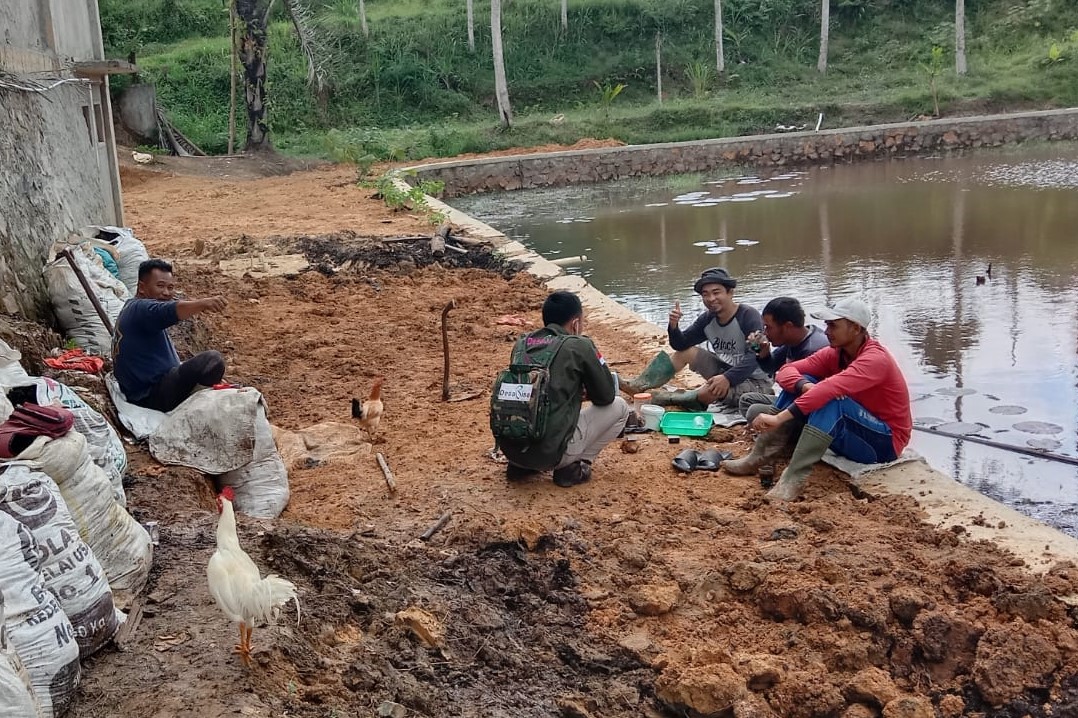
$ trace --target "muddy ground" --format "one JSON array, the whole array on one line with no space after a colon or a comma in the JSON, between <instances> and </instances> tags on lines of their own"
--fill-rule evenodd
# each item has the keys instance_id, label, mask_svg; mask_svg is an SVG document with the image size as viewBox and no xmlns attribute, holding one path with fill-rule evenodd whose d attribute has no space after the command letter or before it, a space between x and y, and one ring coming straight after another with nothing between
<instances>
[{"instance_id":1,"label":"muddy ground","mask_svg":"<svg viewBox=\"0 0 1078 718\"><path fill-rule=\"evenodd\" d=\"M277 627L255 631L256 666L246 671L230 653L235 632L207 594L204 567L214 547L212 493L205 479L134 454L128 504L139 519L161 521L161 538L141 624L124 652L109 649L88 662L76 716L366 716L378 714L420 716L679 716L903 718L1078 715L1078 632L1065 598L1078 592L1078 568L1062 564L1039 578L989 542L969 542L961 529L929 526L910 497L855 495L837 473L819 466L802 500L784 509L765 504L758 480L711 473L675 474L668 464L674 448L653 437L633 456L612 447L599 458L590 484L562 490L545 478L511 485L491 457L486 393L473 400L443 402L440 312L449 300L458 304L449 317L453 398L486 391L522 328L503 323L508 315L536 324L545 290L527 275L477 261L481 269L425 265L419 245L389 262L342 262L325 235L344 236L352 254L378 250L369 238L431 232L421 217L393 215L349 181L351 168L327 167L283 177L241 180L140 170L140 183L125 188L129 222L155 253L174 258L182 286L192 297L221 292L231 304L182 337L190 349L213 344L230 357L229 377L264 391L274 424L293 431L326 421L349 422L349 401L385 375L386 415L373 450L386 455L400 489L393 495L369 453L292 470L292 504L276 522L241 519L241 540L260 566L297 582L302 618L286 611ZM259 279L226 277L210 262L236 252L282 251L322 255L333 269ZM600 324L588 326L604 355L626 373L642 366L634 340ZM748 441L741 432L727 432L706 442L743 452ZM449 524L426 543L417 537L445 511L453 512Z\"/></svg>"}]
</instances>

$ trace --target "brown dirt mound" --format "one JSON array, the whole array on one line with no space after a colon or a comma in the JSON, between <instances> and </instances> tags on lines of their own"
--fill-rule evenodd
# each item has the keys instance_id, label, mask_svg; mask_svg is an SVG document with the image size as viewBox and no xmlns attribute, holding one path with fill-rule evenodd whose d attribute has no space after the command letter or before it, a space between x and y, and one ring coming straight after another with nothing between
<instances>
[{"instance_id":1,"label":"brown dirt mound","mask_svg":"<svg viewBox=\"0 0 1078 718\"><path fill-rule=\"evenodd\" d=\"M257 666L246 673L228 653L235 633L207 595L203 571L213 547L213 516L204 481L137 461L129 500L139 518L163 521L162 542L149 594L150 610L127 653L105 653L89 662L78 716L371 715L385 700L400 703L410 715L656 715L817 718L1066 716L1078 709L1078 636L1068 598L1078 592L1078 567L1064 563L1040 577L994 545L927 525L913 498L857 496L839 475L822 465L815 470L802 501L780 508L763 503L759 480L699 472L677 476L668 464L675 447L649 436L638 454L603 453L590 483L561 491L545 477L511 485L491 459L486 400L441 403L440 309L451 299L458 301L449 323L454 391L486 390L522 328L498 323L503 315L517 315L535 327L545 290L528 276L434 266L406 271L357 266L329 277L310 271L291 278L231 279L197 266L183 268L183 283L192 296L223 292L231 302L227 313L199 319L230 359L230 376L258 386L268 397L272 421L291 430L324 421L348 421L349 398L364 395L374 376L384 376L386 413L375 449L387 456L400 490L390 495L374 459L320 465L291 473L292 503L277 522L242 521L242 540L259 564L300 584L304 620L256 632ZM628 375L643 364L634 339L602 325L590 325L599 348ZM677 449L718 445L740 452L748 445L744 432L727 433L715 441L684 441ZM416 538L447 509L453 519L426 544ZM199 233L216 219L189 213L184 220ZM326 230L374 234L363 224ZM425 647L409 625L439 644ZM255 214L234 220L273 223Z\"/></svg>"}]
</instances>

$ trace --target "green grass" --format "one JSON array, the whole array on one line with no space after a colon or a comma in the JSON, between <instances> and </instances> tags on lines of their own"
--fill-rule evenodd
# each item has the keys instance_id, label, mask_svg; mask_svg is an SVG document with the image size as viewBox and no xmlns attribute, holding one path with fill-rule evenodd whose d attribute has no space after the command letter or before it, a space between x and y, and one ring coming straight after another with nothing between
<instances>
[{"instance_id":1,"label":"green grass","mask_svg":"<svg viewBox=\"0 0 1078 718\"><path fill-rule=\"evenodd\" d=\"M728 75L695 98L688 67L713 61L711 3L692 0L570 0L568 34L558 28L558 4L552 0L513 0L503 11L507 69L517 125L507 133L495 129L488 3L475 0L477 54L467 52L464 0L367 0L370 39L360 33L355 0L310 0L332 54L330 99L319 104L305 84L305 70L291 24L278 8L271 29L268 81L270 122L276 146L285 152L320 156L412 159L607 136L631 143L685 140L766 131L776 124L815 123L817 112L825 112L825 127L902 119L931 112L932 100L922 66L936 43L948 50L947 68L939 82L943 113L1078 104L1078 4L1070 0L986 0L972 5L968 22L969 76L959 79L952 71L953 4L934 0L846 0L834 2L829 71L823 78L815 70L818 35L818 3L801 0L724 0ZM221 152L226 147L229 49L225 0L101 0L103 29L110 52L119 56L136 49L143 74L156 83L160 100L180 129L209 151ZM662 29L665 102L659 107L654 91L654 36ZM604 113L595 84L627 86ZM555 114L566 115L560 126L548 123ZM1057 45L1056 62L1048 60L1053 42Z\"/></svg>"}]
</instances>

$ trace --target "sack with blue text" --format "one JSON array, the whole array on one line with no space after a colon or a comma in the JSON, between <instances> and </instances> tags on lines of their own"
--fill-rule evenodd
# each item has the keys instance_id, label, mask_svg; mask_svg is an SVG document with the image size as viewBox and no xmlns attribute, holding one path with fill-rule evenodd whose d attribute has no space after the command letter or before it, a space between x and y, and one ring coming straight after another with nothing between
<instances>
[{"instance_id":1,"label":"sack with blue text","mask_svg":"<svg viewBox=\"0 0 1078 718\"><path fill-rule=\"evenodd\" d=\"M562 345L565 338L555 335L537 337L530 335L521 338L514 347L509 367L499 373L492 390L490 413L490 428L496 440L530 441L540 439L544 434L549 411L550 400L549 396L550 366Z\"/></svg>"}]
</instances>

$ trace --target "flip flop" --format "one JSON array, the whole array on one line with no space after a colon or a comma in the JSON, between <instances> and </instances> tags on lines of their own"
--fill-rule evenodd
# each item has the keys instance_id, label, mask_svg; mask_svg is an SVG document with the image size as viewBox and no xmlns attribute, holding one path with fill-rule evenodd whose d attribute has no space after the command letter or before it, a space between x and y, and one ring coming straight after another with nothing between
<instances>
[{"instance_id":1,"label":"flip flop","mask_svg":"<svg viewBox=\"0 0 1078 718\"><path fill-rule=\"evenodd\" d=\"M685 473L693 472L698 466L699 455L695 449L685 449L672 460L672 465L678 472Z\"/></svg>"},{"instance_id":2,"label":"flip flop","mask_svg":"<svg viewBox=\"0 0 1078 718\"><path fill-rule=\"evenodd\" d=\"M721 462L733 457L731 453L717 449L711 449L698 454L697 468L706 471L717 471Z\"/></svg>"}]
</instances>

